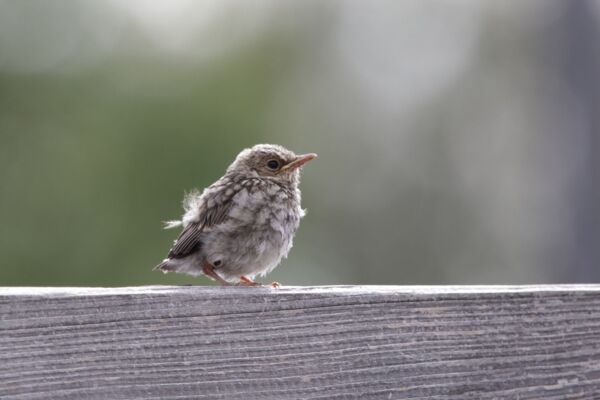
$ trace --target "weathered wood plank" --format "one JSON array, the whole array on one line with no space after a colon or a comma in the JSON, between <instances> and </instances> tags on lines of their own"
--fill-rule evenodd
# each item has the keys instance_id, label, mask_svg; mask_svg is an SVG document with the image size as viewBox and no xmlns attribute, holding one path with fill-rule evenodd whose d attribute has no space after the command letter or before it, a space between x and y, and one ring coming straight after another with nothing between
<instances>
[{"instance_id":1,"label":"weathered wood plank","mask_svg":"<svg viewBox=\"0 0 600 400\"><path fill-rule=\"evenodd\" d=\"M565 285L561 286L373 287L333 287L268 289L201 287L71 288L0 288L0 399L164 399L169 398L266 399L600 399L600 285Z\"/></svg>"}]
</instances>

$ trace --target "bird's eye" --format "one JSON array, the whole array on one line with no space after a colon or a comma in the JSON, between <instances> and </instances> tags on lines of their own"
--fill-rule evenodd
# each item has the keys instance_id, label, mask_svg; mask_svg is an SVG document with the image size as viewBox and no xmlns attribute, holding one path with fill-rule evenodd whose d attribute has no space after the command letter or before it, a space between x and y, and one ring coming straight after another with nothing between
<instances>
[{"instance_id":1,"label":"bird's eye","mask_svg":"<svg viewBox=\"0 0 600 400\"><path fill-rule=\"evenodd\" d=\"M277 170L280 166L280 162L277 160L269 160L267 163L267 167L272 170Z\"/></svg>"}]
</instances>

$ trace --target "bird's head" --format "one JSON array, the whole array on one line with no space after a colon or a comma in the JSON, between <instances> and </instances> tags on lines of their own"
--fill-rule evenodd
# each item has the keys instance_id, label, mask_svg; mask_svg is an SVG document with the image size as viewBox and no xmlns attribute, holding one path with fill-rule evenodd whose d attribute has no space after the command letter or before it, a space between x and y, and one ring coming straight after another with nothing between
<instances>
[{"instance_id":1,"label":"bird's head","mask_svg":"<svg viewBox=\"0 0 600 400\"><path fill-rule=\"evenodd\" d=\"M282 146L270 144L258 144L239 153L235 160L229 167L227 171L230 173L242 174L251 177L258 177L271 179L285 185L296 184L299 182L299 171L302 166L309 161L317 157L317 155L313 153L298 155Z\"/></svg>"}]
</instances>

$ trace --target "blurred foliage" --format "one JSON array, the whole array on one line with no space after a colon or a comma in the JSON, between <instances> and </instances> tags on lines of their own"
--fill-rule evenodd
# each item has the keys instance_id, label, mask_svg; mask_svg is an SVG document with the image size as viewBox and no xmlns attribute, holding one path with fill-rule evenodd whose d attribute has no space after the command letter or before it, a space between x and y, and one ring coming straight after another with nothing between
<instances>
[{"instance_id":1,"label":"blurred foliage","mask_svg":"<svg viewBox=\"0 0 600 400\"><path fill-rule=\"evenodd\" d=\"M208 185L218 178L241 149L260 142L276 142L300 152L316 151L321 157L307 168L303 180L304 206L309 209L289 259L268 278L291 284L513 283L598 280L598 204L581 199L597 199L598 137L598 77L590 71L585 86L591 94L582 93L564 65L565 53L585 67L599 64L597 40L579 50L585 57L551 45L578 33L570 30L596 23L596 2L583 2L573 10L558 1L500 7L476 2L376 2L372 7L354 2L263 2L252 7L242 2L173 2L181 11L160 25L143 25L138 16L162 17L168 6L151 14L153 2L138 0L125 7L117 2L33 1L0 1L0 244L2 285L79 285L104 286L209 282L177 275L164 276L151 270L165 255L177 232L161 230L160 221L178 217L183 192ZM156 39L182 30L186 41ZM586 247L576 247L581 234L588 238ZM216 49L206 56L199 52L210 44Z\"/></svg>"},{"instance_id":2,"label":"blurred foliage","mask_svg":"<svg viewBox=\"0 0 600 400\"><path fill-rule=\"evenodd\" d=\"M95 69L68 75L44 74L34 75L0 74L1 165L3 194L1 213L4 227L1 240L6 268L2 272L2 281L8 283L62 285L106 285L180 281L181 277L163 277L147 271L163 257L175 232L161 232L159 221L180 215L180 200L184 190L208 184L221 174L240 149L266 139L263 134L265 107L284 66L286 47L272 41L258 44L204 68L200 74L196 66L182 65L160 58L146 59L118 53Z\"/></svg>"}]
</instances>

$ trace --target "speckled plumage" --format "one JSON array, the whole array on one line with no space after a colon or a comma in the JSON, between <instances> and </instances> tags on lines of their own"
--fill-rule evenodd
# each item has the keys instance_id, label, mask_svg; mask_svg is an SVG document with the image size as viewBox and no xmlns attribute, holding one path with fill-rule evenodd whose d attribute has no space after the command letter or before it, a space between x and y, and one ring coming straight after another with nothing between
<instances>
[{"instance_id":1,"label":"speckled plumage","mask_svg":"<svg viewBox=\"0 0 600 400\"><path fill-rule=\"evenodd\" d=\"M224 176L200 193L194 192L187 195L184 201L185 213L180 221L169 222L167 227L183 226L183 230L164 261L155 268L166 272L178 272L196 276L203 273L223 283L241 283L254 285L253 278L257 275L264 275L273 270L288 253L292 246L294 236L304 213L301 207L301 196L299 188L299 170L302 165L317 156L313 154L299 156L281 146L262 144L243 150L229 167ZM280 165L276 170L272 168L274 161Z\"/></svg>"}]
</instances>

